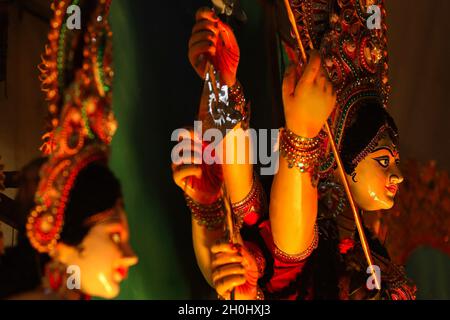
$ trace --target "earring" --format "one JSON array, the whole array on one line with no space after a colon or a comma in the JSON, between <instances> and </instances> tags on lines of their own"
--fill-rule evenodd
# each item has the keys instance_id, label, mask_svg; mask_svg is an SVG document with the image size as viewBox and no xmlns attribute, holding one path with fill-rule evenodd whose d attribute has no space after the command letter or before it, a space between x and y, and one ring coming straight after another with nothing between
<instances>
[{"instance_id":1,"label":"earring","mask_svg":"<svg viewBox=\"0 0 450 320\"><path fill-rule=\"evenodd\" d=\"M55 259L52 259L45 267L45 274L43 283L45 288L46 288L52 292L60 292L63 285L66 274L66 267L61 263Z\"/></svg>"},{"instance_id":2,"label":"earring","mask_svg":"<svg viewBox=\"0 0 450 320\"><path fill-rule=\"evenodd\" d=\"M354 170L351 174L352 180L353 182L357 183L358 181L356 179L356 174L357 174Z\"/></svg>"}]
</instances>

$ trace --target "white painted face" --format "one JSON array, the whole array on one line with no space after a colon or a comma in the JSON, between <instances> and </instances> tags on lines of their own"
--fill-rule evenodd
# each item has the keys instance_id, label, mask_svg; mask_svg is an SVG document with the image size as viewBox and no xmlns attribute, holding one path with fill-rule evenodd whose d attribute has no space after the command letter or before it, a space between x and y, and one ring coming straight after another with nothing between
<instances>
[{"instance_id":1,"label":"white painted face","mask_svg":"<svg viewBox=\"0 0 450 320\"><path fill-rule=\"evenodd\" d=\"M64 264L68 266L73 265L78 266L81 273L81 291L85 294L92 296L108 299L112 299L118 296L120 292L120 284L127 276L128 268L138 263L138 259L129 244L129 228L124 210L121 205L118 209L119 216L114 219L109 219L93 226L81 243L82 252L73 247L63 244L58 245L58 255Z\"/></svg>"},{"instance_id":2,"label":"white painted face","mask_svg":"<svg viewBox=\"0 0 450 320\"><path fill-rule=\"evenodd\" d=\"M357 206L361 209L367 211L372 211L388 209L392 208L394 204L394 199L398 190L398 186L404 179L399 168L399 154L390 137L387 135L381 137L376 148L358 164L353 174L348 176L348 180L350 184L350 188Z\"/></svg>"}]
</instances>

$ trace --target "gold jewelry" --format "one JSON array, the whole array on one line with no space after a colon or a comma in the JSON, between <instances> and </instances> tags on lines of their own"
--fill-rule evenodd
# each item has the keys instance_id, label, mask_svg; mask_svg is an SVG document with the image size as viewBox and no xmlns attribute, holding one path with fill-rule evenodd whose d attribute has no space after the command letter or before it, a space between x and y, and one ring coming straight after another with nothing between
<instances>
[{"instance_id":1,"label":"gold jewelry","mask_svg":"<svg viewBox=\"0 0 450 320\"><path fill-rule=\"evenodd\" d=\"M236 84L228 89L229 100L232 107L241 114L242 118L241 122L241 126L243 130L247 130L249 126L250 114L250 104L246 100L243 91L242 87L237 80Z\"/></svg>"},{"instance_id":2,"label":"gold jewelry","mask_svg":"<svg viewBox=\"0 0 450 320\"><path fill-rule=\"evenodd\" d=\"M116 220L120 220L120 214L117 209L116 207L104 211L96 214L88 218L84 221L83 225L87 227L91 227L100 223L107 221Z\"/></svg>"},{"instance_id":3,"label":"gold jewelry","mask_svg":"<svg viewBox=\"0 0 450 320\"><path fill-rule=\"evenodd\" d=\"M303 252L299 254L293 255L288 254L279 249L274 243L274 256L278 259L285 263L297 263L301 262L309 257L312 253L318 246L319 236L318 228L317 223L314 228L314 237L311 243L307 249Z\"/></svg>"},{"instance_id":4,"label":"gold jewelry","mask_svg":"<svg viewBox=\"0 0 450 320\"><path fill-rule=\"evenodd\" d=\"M261 288L258 287L257 290L256 300L265 300L264 294Z\"/></svg>"},{"instance_id":5,"label":"gold jewelry","mask_svg":"<svg viewBox=\"0 0 450 320\"><path fill-rule=\"evenodd\" d=\"M206 226L208 230L213 230L219 228L224 223L225 215L223 208L221 199L209 205L200 204L194 200L185 193L185 198L188 206L192 214L194 219L201 225Z\"/></svg>"},{"instance_id":6,"label":"gold jewelry","mask_svg":"<svg viewBox=\"0 0 450 320\"><path fill-rule=\"evenodd\" d=\"M394 132L394 130L386 124L380 127L377 133L364 149L352 160L352 167L356 168L357 165L368 155L375 149L379 141L388 131L393 132ZM395 144L394 146L394 150L398 152L398 148Z\"/></svg>"},{"instance_id":7,"label":"gold jewelry","mask_svg":"<svg viewBox=\"0 0 450 320\"><path fill-rule=\"evenodd\" d=\"M38 252L52 254L60 238L60 234L63 230L66 207L69 201L70 193L80 172L93 163L107 163L107 146L94 143L84 147L77 155L68 157L64 156L50 156L49 160L43 165L40 171L41 178L35 196L35 206L28 217L26 226L27 234L31 244Z\"/></svg>"},{"instance_id":8,"label":"gold jewelry","mask_svg":"<svg viewBox=\"0 0 450 320\"><path fill-rule=\"evenodd\" d=\"M238 202L232 204L233 212L235 216L235 229L239 230L243 227L245 217L252 212L254 212L260 216L262 215L263 211L266 207L266 201L264 191L261 184L255 175L254 175L251 189L248 195L242 200Z\"/></svg>"},{"instance_id":9,"label":"gold jewelry","mask_svg":"<svg viewBox=\"0 0 450 320\"><path fill-rule=\"evenodd\" d=\"M320 135L314 138L305 138L297 135L288 129L281 129L280 138L280 154L286 159L289 168L298 168L301 173L310 173L312 178L312 184L316 187L318 180L318 169L323 152L322 143L322 138Z\"/></svg>"}]
</instances>

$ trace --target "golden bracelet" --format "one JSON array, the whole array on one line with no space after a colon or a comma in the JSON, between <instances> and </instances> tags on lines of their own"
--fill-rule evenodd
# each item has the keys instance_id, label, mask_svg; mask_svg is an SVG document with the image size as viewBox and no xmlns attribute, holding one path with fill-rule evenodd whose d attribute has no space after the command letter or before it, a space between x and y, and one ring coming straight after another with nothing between
<instances>
[{"instance_id":1,"label":"golden bracelet","mask_svg":"<svg viewBox=\"0 0 450 320\"><path fill-rule=\"evenodd\" d=\"M209 205L200 204L194 200L185 193L185 199L194 219L201 225L206 226L208 230L213 230L218 228L222 226L224 222L225 218L225 214L222 205L222 200L220 199L213 203Z\"/></svg>"},{"instance_id":2,"label":"golden bracelet","mask_svg":"<svg viewBox=\"0 0 450 320\"><path fill-rule=\"evenodd\" d=\"M242 115L241 126L242 130L247 130L249 126L250 114L250 104L246 100L243 91L242 87L237 80L235 85L229 88L228 92L229 96L229 101L232 106L234 110L238 111Z\"/></svg>"},{"instance_id":3,"label":"golden bracelet","mask_svg":"<svg viewBox=\"0 0 450 320\"><path fill-rule=\"evenodd\" d=\"M238 202L232 204L233 212L235 216L235 229L240 230L243 225L245 217L251 212L261 212L266 207L264 191L261 184L255 174L254 176L251 189L248 195L242 200Z\"/></svg>"},{"instance_id":4,"label":"golden bracelet","mask_svg":"<svg viewBox=\"0 0 450 320\"><path fill-rule=\"evenodd\" d=\"M314 237L311 243L307 249L303 252L299 254L293 255L288 254L279 249L274 243L274 256L281 261L285 263L297 263L301 262L309 257L312 253L318 246L319 238L318 225L317 227L317 223L314 228Z\"/></svg>"}]
</instances>

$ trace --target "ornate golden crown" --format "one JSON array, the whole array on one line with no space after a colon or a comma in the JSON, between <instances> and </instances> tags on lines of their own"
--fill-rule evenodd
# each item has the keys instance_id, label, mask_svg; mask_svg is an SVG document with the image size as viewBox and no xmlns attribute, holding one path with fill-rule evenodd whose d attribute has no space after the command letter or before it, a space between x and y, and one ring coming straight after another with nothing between
<instances>
[{"instance_id":1,"label":"ornate golden crown","mask_svg":"<svg viewBox=\"0 0 450 320\"><path fill-rule=\"evenodd\" d=\"M93 162L107 162L109 145L116 130L117 124L112 111L112 82L113 78L112 61L112 34L108 20L109 11L111 0L98 0L94 6L86 1L75 0L71 1L55 0L52 4L54 15L48 37L50 43L46 47L43 61L40 66L42 86L49 104L49 126L42 152L50 157L40 170L40 180L35 197L36 205L28 218L27 226L27 234L32 245L40 252L52 253L58 241L63 227L65 210L73 186L80 171ZM86 26L82 26L82 30L69 30L65 22L69 5L91 5L92 10L88 12L83 11L84 16L89 13L89 18Z\"/></svg>"},{"instance_id":2,"label":"ornate golden crown","mask_svg":"<svg viewBox=\"0 0 450 320\"><path fill-rule=\"evenodd\" d=\"M388 68L386 12L384 5L384 0L289 0L294 15L304 48L308 50L315 48L320 50L324 67L337 93L337 107L330 118L330 122L337 148L340 149L345 128L350 122L352 108L365 100L374 100L386 107L390 88L388 81ZM333 153L329 151L326 161L322 164L320 172L324 173L332 169L335 162ZM283 39L288 46L299 49L295 43L292 33L281 32ZM371 23L373 19L379 19L380 23L379 28ZM377 6L377 10L369 14L371 6ZM379 12L379 17L375 16Z\"/></svg>"}]
</instances>

